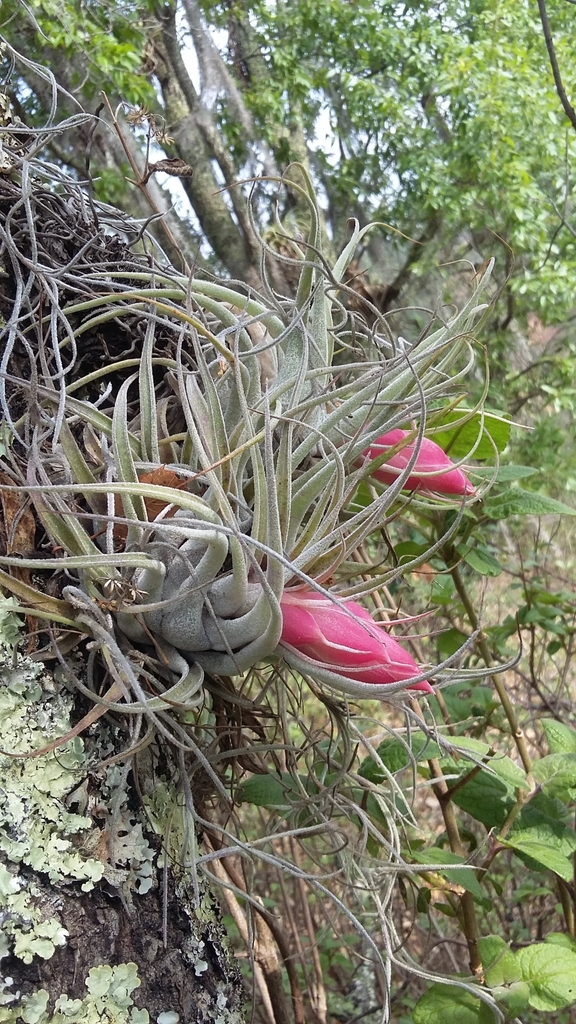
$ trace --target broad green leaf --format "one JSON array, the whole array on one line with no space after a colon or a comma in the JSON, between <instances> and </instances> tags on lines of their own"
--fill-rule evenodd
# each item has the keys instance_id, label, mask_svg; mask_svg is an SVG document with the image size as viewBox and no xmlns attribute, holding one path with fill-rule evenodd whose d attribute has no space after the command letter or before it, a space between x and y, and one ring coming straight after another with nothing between
<instances>
[{"instance_id":1,"label":"broad green leaf","mask_svg":"<svg viewBox=\"0 0 576 1024\"><path fill-rule=\"evenodd\" d=\"M504 939L500 935L492 934L480 938L478 942L481 959L485 970L487 970L501 958L509 948Z\"/></svg>"},{"instance_id":2,"label":"broad green leaf","mask_svg":"<svg viewBox=\"0 0 576 1024\"><path fill-rule=\"evenodd\" d=\"M512 515L534 515L559 514L576 515L576 509L560 501L538 493L526 491L519 488L512 488L497 496L491 496L484 502L484 511L489 518L497 520L505 519Z\"/></svg>"},{"instance_id":3,"label":"broad green leaf","mask_svg":"<svg viewBox=\"0 0 576 1024\"><path fill-rule=\"evenodd\" d=\"M466 634L455 628L451 628L440 633L437 637L436 641L439 654L442 659L448 658L458 650L465 642L467 638Z\"/></svg>"},{"instance_id":4,"label":"broad green leaf","mask_svg":"<svg viewBox=\"0 0 576 1024\"><path fill-rule=\"evenodd\" d=\"M420 999L414 1008L413 1015L413 1024L494 1024L494 1017L491 1010L486 1004L466 990L453 986L448 986L438 983L431 986Z\"/></svg>"},{"instance_id":5,"label":"broad green leaf","mask_svg":"<svg viewBox=\"0 0 576 1024\"><path fill-rule=\"evenodd\" d=\"M500 564L494 556L484 548L479 546L475 546L471 548L465 544L460 544L456 549L466 563L481 575L489 577L498 577L502 572L502 568Z\"/></svg>"},{"instance_id":6,"label":"broad green leaf","mask_svg":"<svg viewBox=\"0 0 576 1024\"><path fill-rule=\"evenodd\" d=\"M564 947L576 953L576 941L566 934L564 933L549 933L545 938L545 942L550 944Z\"/></svg>"},{"instance_id":7,"label":"broad green leaf","mask_svg":"<svg viewBox=\"0 0 576 1024\"><path fill-rule=\"evenodd\" d=\"M549 870L566 881L571 881L573 874L573 862L556 850L547 849L546 844L525 838L514 842L503 841L503 845L515 850L522 860L526 858L526 864L531 870L538 868Z\"/></svg>"},{"instance_id":8,"label":"broad green leaf","mask_svg":"<svg viewBox=\"0 0 576 1024\"><path fill-rule=\"evenodd\" d=\"M489 757L487 765L506 783L513 787L529 788L524 771L507 756L496 753ZM467 750L481 757L486 757L492 748L485 742L471 737L458 737L453 744L459 749Z\"/></svg>"},{"instance_id":9,"label":"broad green leaf","mask_svg":"<svg viewBox=\"0 0 576 1024\"><path fill-rule=\"evenodd\" d=\"M535 1009L547 1012L554 1012L576 1001L576 953L555 944L538 943L519 950L516 956L522 972L522 979L530 985L529 1003Z\"/></svg>"},{"instance_id":10,"label":"broad green leaf","mask_svg":"<svg viewBox=\"0 0 576 1024\"><path fill-rule=\"evenodd\" d=\"M478 440L480 434L481 438L473 454L474 459L494 459L495 449L501 453L509 443L511 425L508 421L500 417L486 413L482 417L480 413L474 413L467 422L457 427L450 428L450 424L461 419L466 410L448 413L440 423L435 422L435 426L441 425L446 428L433 434L433 440L443 448L453 459L464 458L469 454Z\"/></svg>"},{"instance_id":11,"label":"broad green leaf","mask_svg":"<svg viewBox=\"0 0 576 1024\"><path fill-rule=\"evenodd\" d=\"M576 753L555 753L535 761L532 767L532 773L537 782L543 783L544 793L557 796L565 801L573 799L576 794Z\"/></svg>"},{"instance_id":12,"label":"broad green leaf","mask_svg":"<svg viewBox=\"0 0 576 1024\"><path fill-rule=\"evenodd\" d=\"M538 469L532 467L512 464L500 465L497 471L495 479L497 483L511 482L520 479L529 477L538 473ZM494 469L490 467L475 467L467 471L472 479L477 478L491 480L494 475Z\"/></svg>"},{"instance_id":13,"label":"broad green leaf","mask_svg":"<svg viewBox=\"0 0 576 1024\"><path fill-rule=\"evenodd\" d=\"M454 794L453 802L463 810L482 823L488 829L501 827L514 806L516 801L513 787L506 783L501 779L485 771L481 771ZM461 773L461 777L468 775L469 768ZM450 785L455 785L457 780L453 780Z\"/></svg>"},{"instance_id":14,"label":"broad green leaf","mask_svg":"<svg viewBox=\"0 0 576 1024\"><path fill-rule=\"evenodd\" d=\"M517 1018L525 1009L529 1003L530 995L530 987L525 981L518 981L505 986L497 986L492 988L492 994L500 1006L505 1010L507 1019Z\"/></svg>"},{"instance_id":15,"label":"broad green leaf","mask_svg":"<svg viewBox=\"0 0 576 1024\"><path fill-rule=\"evenodd\" d=\"M465 864L465 859L454 854L450 851L439 847L433 847L417 851L414 856L415 863L422 864L444 864L448 866L440 872L448 881L461 887L470 892L479 899L486 899L483 891L473 868L468 866L459 868L455 870L450 870L449 865L460 865Z\"/></svg>"},{"instance_id":16,"label":"broad green leaf","mask_svg":"<svg viewBox=\"0 0 576 1024\"><path fill-rule=\"evenodd\" d=\"M265 775L256 775L241 783L238 789L238 794L243 801L257 806L274 807L285 807L291 803L287 795L287 788L277 777L267 774Z\"/></svg>"},{"instance_id":17,"label":"broad green leaf","mask_svg":"<svg viewBox=\"0 0 576 1024\"><path fill-rule=\"evenodd\" d=\"M542 828L538 830L511 831L506 839L500 840L504 845L529 858L568 881L572 881L573 873L573 861L569 854L564 853L562 843L553 833L546 836L546 830ZM576 841L573 848L576 849Z\"/></svg>"},{"instance_id":18,"label":"broad green leaf","mask_svg":"<svg viewBox=\"0 0 576 1024\"><path fill-rule=\"evenodd\" d=\"M552 754L563 753L576 753L576 730L569 726L554 719L542 719L541 722L543 728Z\"/></svg>"},{"instance_id":19,"label":"broad green leaf","mask_svg":"<svg viewBox=\"0 0 576 1024\"><path fill-rule=\"evenodd\" d=\"M377 748L378 755L390 773L395 773L408 766L411 762L410 754L405 744L397 739L391 738L384 741ZM411 749L414 760L419 761L440 757L440 750L438 745L420 734L412 737ZM381 783L385 776L381 768L371 757L367 757L362 762L359 768L359 775L375 783Z\"/></svg>"},{"instance_id":20,"label":"broad green leaf","mask_svg":"<svg viewBox=\"0 0 576 1024\"><path fill-rule=\"evenodd\" d=\"M484 969L487 984L491 987L507 985L521 980L522 975L514 953L509 948L503 939L497 935L490 935L479 939L479 950Z\"/></svg>"},{"instance_id":21,"label":"broad green leaf","mask_svg":"<svg viewBox=\"0 0 576 1024\"><path fill-rule=\"evenodd\" d=\"M522 971L515 955L501 937L497 935L490 935L479 939L479 950L484 969L486 981L498 1003L505 1008L508 1017L517 1016L528 1004L530 989L526 982L522 980Z\"/></svg>"},{"instance_id":22,"label":"broad green leaf","mask_svg":"<svg viewBox=\"0 0 576 1024\"><path fill-rule=\"evenodd\" d=\"M400 564L411 561L418 557L425 556L429 550L429 545L425 544L420 544L410 541L405 541L396 545L394 550Z\"/></svg>"},{"instance_id":23,"label":"broad green leaf","mask_svg":"<svg viewBox=\"0 0 576 1024\"><path fill-rule=\"evenodd\" d=\"M494 697L494 692L491 688L474 683L459 683L443 688L442 694L451 718L454 723L462 722L476 716L484 716L495 706ZM466 696L459 696L462 692Z\"/></svg>"},{"instance_id":24,"label":"broad green leaf","mask_svg":"<svg viewBox=\"0 0 576 1024\"><path fill-rule=\"evenodd\" d=\"M432 583L430 598L433 603L438 604L448 604L453 602L455 590L454 583L451 576L439 574L435 577Z\"/></svg>"}]
</instances>

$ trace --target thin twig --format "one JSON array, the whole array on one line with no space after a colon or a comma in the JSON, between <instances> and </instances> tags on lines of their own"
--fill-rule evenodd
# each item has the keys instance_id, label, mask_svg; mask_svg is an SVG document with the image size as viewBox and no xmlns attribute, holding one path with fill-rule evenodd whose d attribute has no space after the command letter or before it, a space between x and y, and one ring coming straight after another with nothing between
<instances>
[{"instance_id":1,"label":"thin twig","mask_svg":"<svg viewBox=\"0 0 576 1024\"><path fill-rule=\"evenodd\" d=\"M527 774L531 773L532 763L524 734L519 725L512 703L509 698L504 684L498 675L493 675L492 679L510 726L513 738L519 753L524 768ZM456 589L461 600L473 630L478 629L478 618L457 566L451 569L451 573ZM492 656L486 639L481 632L476 641L480 652L485 663L489 668L492 664Z\"/></svg>"},{"instance_id":2,"label":"thin twig","mask_svg":"<svg viewBox=\"0 0 576 1024\"><path fill-rule=\"evenodd\" d=\"M462 843L454 808L448 795L448 786L443 777L443 771L437 758L427 760L433 781L432 788L438 800L442 814L451 851L457 856L466 859L466 852ZM483 967L479 949L479 931L473 895L466 890L459 898L462 915L462 925L468 948L470 967L472 974L479 980L483 980ZM413 709L419 717L423 719L423 714L416 700L412 700L411 704Z\"/></svg>"},{"instance_id":3,"label":"thin twig","mask_svg":"<svg viewBox=\"0 0 576 1024\"><path fill-rule=\"evenodd\" d=\"M563 85L561 77L547 12L545 0L538 0L538 7L543 30L544 37L557 93L565 113L576 132L576 112L569 101Z\"/></svg>"}]
</instances>

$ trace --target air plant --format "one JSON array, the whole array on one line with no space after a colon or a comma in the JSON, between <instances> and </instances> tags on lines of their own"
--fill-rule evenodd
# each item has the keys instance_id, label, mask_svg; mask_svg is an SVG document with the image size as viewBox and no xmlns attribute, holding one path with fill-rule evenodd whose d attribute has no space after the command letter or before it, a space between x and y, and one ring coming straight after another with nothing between
<instances>
[{"instance_id":1,"label":"air plant","mask_svg":"<svg viewBox=\"0 0 576 1024\"><path fill-rule=\"evenodd\" d=\"M429 443L422 435L427 409L445 399L468 371L472 357L468 331L479 313L478 299L488 277L487 271L461 313L405 350L353 323L343 304L345 270L366 230L354 227L351 239L334 266L329 269L320 255L320 232L313 188L300 189L309 205L312 226L307 244L293 248L302 270L295 300L283 300L230 283L182 277L167 268L143 269L85 273L81 281L90 298L69 300L37 322L39 355L61 371L42 375L33 395L29 383L10 377L12 385L36 402L37 418L16 421L4 396L5 419L18 443L10 447L9 468L15 481L29 490L39 519L56 550L65 553L66 571L77 578L61 588L71 624L106 644L102 630L121 649L131 643L156 650L189 702L200 701L203 671L236 677L265 659L282 657L282 596L289 581L303 582L328 599L360 592L342 568L396 507L401 491L417 477ZM77 379L74 358L83 337L106 323L136 317L145 327L140 354ZM402 434L395 426L412 418L422 424L414 441L402 449L402 465L388 487L359 510L350 510L354 493L371 468L358 457L378 455L381 439ZM16 315L5 327L5 367L9 366L19 339L29 344ZM125 697L139 672L124 652L115 678ZM389 696L405 686L403 674L390 685L366 684L371 697ZM76 396L109 377L109 390L95 402ZM393 577L389 568L359 588L365 596ZM158 333L169 332L172 357L158 355ZM358 358L353 329L364 333L363 359ZM34 561L35 568L60 568L59 558ZM17 274L17 254L5 246ZM346 692L345 672L339 685Z\"/></svg>"},{"instance_id":2,"label":"air plant","mask_svg":"<svg viewBox=\"0 0 576 1024\"><path fill-rule=\"evenodd\" d=\"M326 670L348 677L352 682L389 684L419 676L419 669L411 655L391 636L375 624L366 609L352 600L336 604L313 591L287 589L280 600L283 622L281 644L293 657L297 666L314 675ZM426 681L412 683L407 688L432 693L432 686Z\"/></svg>"},{"instance_id":3,"label":"air plant","mask_svg":"<svg viewBox=\"0 0 576 1024\"><path fill-rule=\"evenodd\" d=\"M354 224L348 244L332 266L323 257L319 213L312 185L301 167L298 180L287 183L309 205L310 229L306 241L290 239L278 222L275 235L286 240L281 258L263 242L262 291L203 275L183 276L166 263L145 234L145 257L118 243L122 259L111 261L103 226L141 239L141 228L103 205L91 206L77 185L61 178L61 194L35 184L29 174L5 180L0 198L10 213L0 226L2 270L12 289L12 309L3 329L0 393L4 446L2 488L32 502L43 556L9 547L0 560L0 585L17 596L50 644L38 656L56 655L70 677L65 655L81 641L88 641L87 679L74 681L97 705L59 744L109 710L128 716L135 723L126 756L138 748L141 721L180 750L191 752L223 801L230 794L200 740L212 700L241 701L238 691L249 677L289 687L294 672L328 703L344 737L343 778L350 755L344 710L333 696L403 701L451 678L478 678L479 670L450 669L460 652L439 666L419 665L383 625L374 625L365 601L399 576L427 560L456 533L465 504L478 498L467 486L439 498L431 486L407 496L430 448L424 436L428 417L450 407L475 362L472 329L485 307L480 301L491 271L485 267L463 309L445 322L439 318L411 344L395 342L383 317L371 328L347 307L346 270L367 229ZM411 503L456 510L443 538L408 564L365 567L364 547ZM335 651L332 630L326 646L295 636L302 619L301 597L357 644L353 661ZM299 272L295 297L281 297L267 285L266 264L277 258ZM81 369L91 352L123 335L117 357ZM51 241L64 221L77 240L65 257ZM397 831L390 811L387 845L397 850ZM52 172L33 156L34 174L50 179ZM366 640L365 672L354 661ZM19 234L10 229L18 210L24 210ZM377 946L348 910L377 958ZM105 693L98 678L98 664L110 684ZM377 659L387 660L386 672L374 670ZM383 443L399 448L389 458Z\"/></svg>"},{"instance_id":4,"label":"air plant","mask_svg":"<svg viewBox=\"0 0 576 1024\"><path fill-rule=\"evenodd\" d=\"M475 495L475 488L462 469L456 466L439 445L431 439L424 437L418 446L411 440L409 432L399 429L388 432L377 439L364 453L365 457L375 460L386 453L385 462L372 471L372 475L378 482L389 485L395 482L401 471L405 469L415 454L411 474L404 484L404 488L434 495Z\"/></svg>"}]
</instances>

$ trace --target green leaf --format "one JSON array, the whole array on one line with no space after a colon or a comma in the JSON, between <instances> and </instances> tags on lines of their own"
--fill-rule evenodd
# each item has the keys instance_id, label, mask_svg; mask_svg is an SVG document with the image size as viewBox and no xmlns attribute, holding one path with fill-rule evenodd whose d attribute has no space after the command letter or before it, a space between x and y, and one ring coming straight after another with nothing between
<instances>
[{"instance_id":1,"label":"green leaf","mask_svg":"<svg viewBox=\"0 0 576 1024\"><path fill-rule=\"evenodd\" d=\"M486 971L501 958L509 948L507 944L501 936L493 934L481 937L478 941L479 951L485 971Z\"/></svg>"},{"instance_id":2,"label":"green leaf","mask_svg":"<svg viewBox=\"0 0 576 1024\"><path fill-rule=\"evenodd\" d=\"M524 771L507 756L496 753L491 755L487 763L490 769L496 773L505 783L514 788L522 788L527 790L530 788L526 780ZM486 757L492 748L484 741L469 737L459 737L453 744L460 750L467 750L481 757Z\"/></svg>"},{"instance_id":3,"label":"green leaf","mask_svg":"<svg viewBox=\"0 0 576 1024\"><path fill-rule=\"evenodd\" d=\"M493 689L474 683L465 683L461 682L442 689L442 694L451 718L453 722L463 722L475 716L486 716L495 706ZM462 692L466 696L459 696ZM435 701L431 696L430 700Z\"/></svg>"},{"instance_id":4,"label":"green leaf","mask_svg":"<svg viewBox=\"0 0 576 1024\"><path fill-rule=\"evenodd\" d=\"M467 635L456 628L452 628L442 631L437 637L437 646L439 655L442 660L449 657L457 651L465 642L468 638Z\"/></svg>"},{"instance_id":5,"label":"green leaf","mask_svg":"<svg viewBox=\"0 0 576 1024\"><path fill-rule=\"evenodd\" d=\"M485 973L486 983L492 989L492 993L497 1002L505 1008L508 1017L516 1016L528 1005L530 990L526 982L522 980L522 971L515 955L501 937L497 935L490 935L479 939L479 950Z\"/></svg>"},{"instance_id":6,"label":"green leaf","mask_svg":"<svg viewBox=\"0 0 576 1024\"><path fill-rule=\"evenodd\" d=\"M484 548L480 546L476 546L471 548L465 544L460 544L456 549L466 563L481 575L489 577L498 577L502 572L502 568L498 560Z\"/></svg>"},{"instance_id":7,"label":"green leaf","mask_svg":"<svg viewBox=\"0 0 576 1024\"><path fill-rule=\"evenodd\" d=\"M560 501L538 493L526 491L520 488L512 488L497 496L491 496L484 502L484 511L489 518L497 520L505 519L512 515L532 515L559 514L576 515L576 509L569 506Z\"/></svg>"},{"instance_id":8,"label":"green leaf","mask_svg":"<svg viewBox=\"0 0 576 1024\"><path fill-rule=\"evenodd\" d=\"M542 815L542 820L533 828L512 830L506 839L499 840L506 846L530 858L567 881L571 881L573 877L573 860L572 855L576 848L576 835L560 822L546 821Z\"/></svg>"},{"instance_id":9,"label":"green leaf","mask_svg":"<svg viewBox=\"0 0 576 1024\"><path fill-rule=\"evenodd\" d=\"M538 943L519 950L516 956L522 972L522 978L530 985L530 994L529 1003L533 1008L547 1012L554 1012L576 1001L576 953L555 944Z\"/></svg>"},{"instance_id":10,"label":"green leaf","mask_svg":"<svg viewBox=\"0 0 576 1024\"><path fill-rule=\"evenodd\" d=\"M465 458L471 451L481 435L480 440L473 454L474 459L494 459L495 449L501 453L509 443L511 423L500 417L486 413L482 417L479 412L473 414L465 424L449 429L445 429L433 434L433 440L454 459ZM466 410L448 413L437 425L447 426L461 419Z\"/></svg>"},{"instance_id":11,"label":"green leaf","mask_svg":"<svg viewBox=\"0 0 576 1024\"><path fill-rule=\"evenodd\" d=\"M576 730L565 724L559 722L554 719L542 719L541 723L544 730L551 754L562 753L576 753Z\"/></svg>"},{"instance_id":12,"label":"green leaf","mask_svg":"<svg viewBox=\"0 0 576 1024\"><path fill-rule=\"evenodd\" d=\"M482 823L488 829L495 827L500 828L503 824L516 802L513 788L501 779L485 771L481 771L453 795L453 802L463 810ZM461 778L468 774L469 768L461 774ZM456 780L450 785L456 785Z\"/></svg>"},{"instance_id":13,"label":"green leaf","mask_svg":"<svg viewBox=\"0 0 576 1024\"><path fill-rule=\"evenodd\" d=\"M549 795L556 796L566 802L572 800L576 795L576 753L555 753L535 761L532 768L532 772L536 781L543 784L544 792Z\"/></svg>"},{"instance_id":14,"label":"green leaf","mask_svg":"<svg viewBox=\"0 0 576 1024\"><path fill-rule=\"evenodd\" d=\"M484 969L487 984L491 987L507 985L521 980L521 971L516 961L515 955L501 937L497 935L490 935L479 939L479 950Z\"/></svg>"},{"instance_id":15,"label":"green leaf","mask_svg":"<svg viewBox=\"0 0 576 1024\"><path fill-rule=\"evenodd\" d=\"M499 466L495 479L497 483L511 482L520 479L526 478L536 474L540 471L533 467L511 464ZM494 475L494 469L491 467L475 467L467 472L473 478L478 477L481 479L486 479L491 480Z\"/></svg>"},{"instance_id":16,"label":"green leaf","mask_svg":"<svg viewBox=\"0 0 576 1024\"><path fill-rule=\"evenodd\" d=\"M529 1002L530 994L530 987L525 981L512 982L509 986L497 986L492 988L492 994L498 1003L505 1010L507 1019L517 1018L520 1013L526 1008Z\"/></svg>"},{"instance_id":17,"label":"green leaf","mask_svg":"<svg viewBox=\"0 0 576 1024\"><path fill-rule=\"evenodd\" d=\"M430 600L436 604L448 604L452 602L454 598L455 587L451 576L447 575L437 575L432 582Z\"/></svg>"},{"instance_id":18,"label":"green leaf","mask_svg":"<svg viewBox=\"0 0 576 1024\"><path fill-rule=\"evenodd\" d=\"M560 946L571 950L576 954L576 941L566 934L564 933L549 933L545 938L545 942L554 945Z\"/></svg>"},{"instance_id":19,"label":"green leaf","mask_svg":"<svg viewBox=\"0 0 576 1024\"><path fill-rule=\"evenodd\" d=\"M377 747L377 753L389 772L393 774L407 767L411 763L409 749L411 750L415 761L440 757L440 750L437 744L419 733L412 738L410 749L403 743L398 739L391 738L384 741ZM377 784L382 782L385 776L381 768L371 757L367 757L362 762L359 768L359 774L370 781Z\"/></svg>"},{"instance_id":20,"label":"green leaf","mask_svg":"<svg viewBox=\"0 0 576 1024\"><path fill-rule=\"evenodd\" d=\"M467 866L456 870L444 869L440 872L450 882L460 886L471 893L479 899L484 900L485 895L477 878L474 869ZM451 851L437 847L433 847L417 851L414 858L414 862L420 864L431 864L460 865L465 864L465 858L455 855Z\"/></svg>"},{"instance_id":21,"label":"green leaf","mask_svg":"<svg viewBox=\"0 0 576 1024\"><path fill-rule=\"evenodd\" d=\"M547 848L546 844L529 838L521 838L514 841L503 841L503 845L515 850L519 854L524 856L541 867L551 871L566 881L571 881L573 873L572 862L559 851ZM527 864L531 867L536 867L531 863Z\"/></svg>"},{"instance_id":22,"label":"green leaf","mask_svg":"<svg viewBox=\"0 0 576 1024\"><path fill-rule=\"evenodd\" d=\"M486 1004L466 990L453 986L448 986L438 983L431 986L420 999L414 1008L413 1015L413 1024L494 1024L494 1017L491 1010Z\"/></svg>"},{"instance_id":23,"label":"green leaf","mask_svg":"<svg viewBox=\"0 0 576 1024\"><path fill-rule=\"evenodd\" d=\"M278 777L267 774L265 775L256 775L242 782L238 788L239 795L242 801L258 806L273 807L286 807L290 802L286 792L287 788Z\"/></svg>"},{"instance_id":24,"label":"green leaf","mask_svg":"<svg viewBox=\"0 0 576 1024\"><path fill-rule=\"evenodd\" d=\"M417 558L426 556L430 549L429 545L425 544L421 544L411 541L405 541L396 545L394 550L400 564L412 561Z\"/></svg>"}]
</instances>

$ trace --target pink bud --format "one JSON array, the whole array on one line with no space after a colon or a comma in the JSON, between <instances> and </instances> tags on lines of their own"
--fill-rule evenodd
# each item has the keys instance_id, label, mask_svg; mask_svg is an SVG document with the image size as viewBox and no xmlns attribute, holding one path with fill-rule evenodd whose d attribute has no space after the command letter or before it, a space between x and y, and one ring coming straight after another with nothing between
<instances>
[{"instance_id":1,"label":"pink bud","mask_svg":"<svg viewBox=\"0 0 576 1024\"><path fill-rule=\"evenodd\" d=\"M475 488L462 470L454 467L454 463L435 442L427 438L423 438L419 447L417 457L411 473L404 485L404 489L417 490L430 493L456 495L470 495L475 493ZM390 485L398 479L398 471L405 469L417 447L417 441L413 440L372 473L373 478L386 485ZM374 459L409 436L408 432L400 429L395 429L377 438L364 454L367 458Z\"/></svg>"},{"instance_id":2,"label":"pink bud","mask_svg":"<svg viewBox=\"0 0 576 1024\"><path fill-rule=\"evenodd\" d=\"M394 683L419 675L421 670L409 653L380 626L374 623L368 611L354 601L348 600L343 602L345 610L313 590L288 590L283 593L280 603L283 615L281 642L303 655L356 682L382 684ZM433 692L432 688L426 680L411 685L410 689ZM345 609L352 613L360 622L356 621Z\"/></svg>"}]
</instances>

